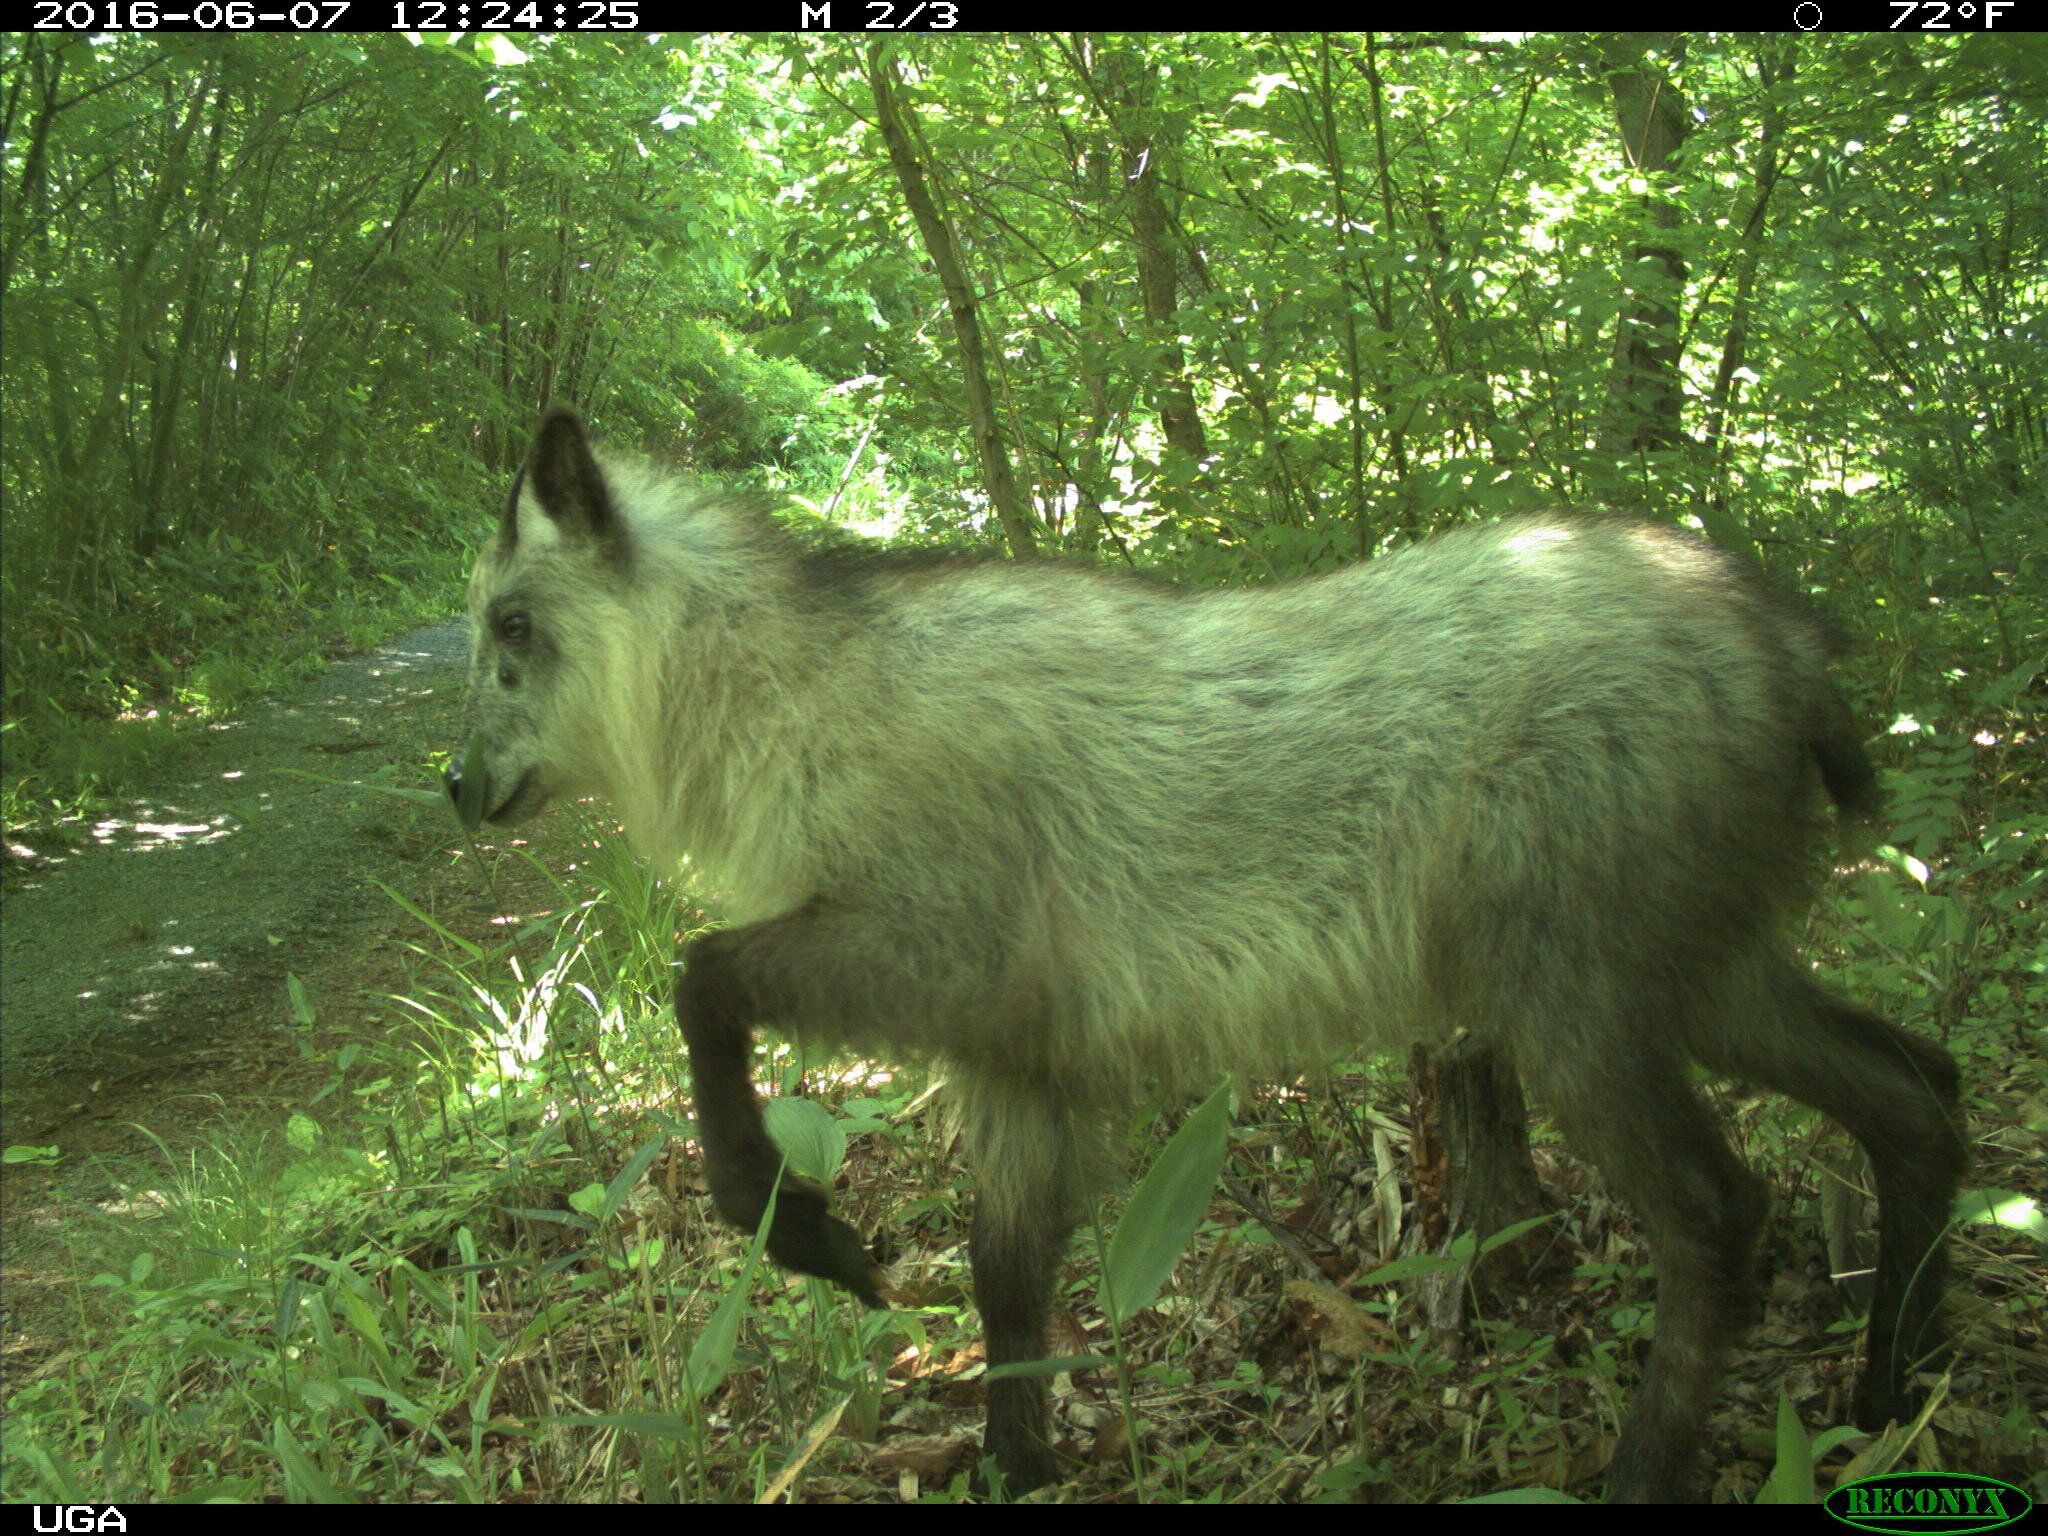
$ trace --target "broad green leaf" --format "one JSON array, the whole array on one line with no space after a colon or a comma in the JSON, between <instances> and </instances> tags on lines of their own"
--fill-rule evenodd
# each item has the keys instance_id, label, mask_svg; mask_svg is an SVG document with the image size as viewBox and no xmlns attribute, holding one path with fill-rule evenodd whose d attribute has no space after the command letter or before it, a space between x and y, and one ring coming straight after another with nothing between
<instances>
[{"instance_id":1,"label":"broad green leaf","mask_svg":"<svg viewBox=\"0 0 2048 1536\"><path fill-rule=\"evenodd\" d=\"M1109 1244L1097 1297L1104 1311L1120 1322L1150 1306L1204 1216L1222 1168L1228 1144L1230 1085L1225 1082L1184 1121L1137 1186Z\"/></svg>"},{"instance_id":2,"label":"broad green leaf","mask_svg":"<svg viewBox=\"0 0 2048 1536\"><path fill-rule=\"evenodd\" d=\"M1780 1386L1775 1441L1775 1458L1771 1473L1756 1499L1757 1504L1810 1504L1817 1501L1813 1452L1809 1438L1787 1392Z\"/></svg>"},{"instance_id":3,"label":"broad green leaf","mask_svg":"<svg viewBox=\"0 0 2048 1536\"><path fill-rule=\"evenodd\" d=\"M779 1096L766 1101L763 1117L771 1137L797 1173L822 1185L829 1185L845 1155L847 1135L836 1117L817 1101L806 1098Z\"/></svg>"},{"instance_id":4,"label":"broad green leaf","mask_svg":"<svg viewBox=\"0 0 2048 1536\"><path fill-rule=\"evenodd\" d=\"M2038 1242L2048 1243L2048 1215L2038 1198L2005 1189L1969 1190L1959 1196L1954 1207L1954 1218L1958 1223L1995 1225L2024 1233Z\"/></svg>"}]
</instances>

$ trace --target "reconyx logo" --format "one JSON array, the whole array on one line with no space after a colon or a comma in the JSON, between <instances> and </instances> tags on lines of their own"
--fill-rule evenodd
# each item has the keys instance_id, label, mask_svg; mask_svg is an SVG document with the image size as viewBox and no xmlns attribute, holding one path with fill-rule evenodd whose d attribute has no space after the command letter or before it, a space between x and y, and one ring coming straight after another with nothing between
<instances>
[{"instance_id":1,"label":"reconyx logo","mask_svg":"<svg viewBox=\"0 0 2048 1536\"><path fill-rule=\"evenodd\" d=\"M1949 1536L1992 1530L2020 1519L2033 1507L2029 1495L2009 1483L1973 1474L1933 1472L1885 1475L1863 1479L1835 1489L1824 1501L1824 1507L1840 1521L1865 1531L1888 1533L1944 1533Z\"/></svg>"}]
</instances>

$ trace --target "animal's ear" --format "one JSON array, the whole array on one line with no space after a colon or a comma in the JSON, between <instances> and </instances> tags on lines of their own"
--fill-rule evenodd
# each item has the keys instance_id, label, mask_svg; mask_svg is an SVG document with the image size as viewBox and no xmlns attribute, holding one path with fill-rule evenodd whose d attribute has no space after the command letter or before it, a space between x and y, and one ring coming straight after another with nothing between
<instances>
[{"instance_id":1,"label":"animal's ear","mask_svg":"<svg viewBox=\"0 0 2048 1536\"><path fill-rule=\"evenodd\" d=\"M602 470L594 459L582 420L567 407L551 407L541 421L524 472L524 481L555 532L568 539L587 538L609 547L617 542L620 526Z\"/></svg>"}]
</instances>

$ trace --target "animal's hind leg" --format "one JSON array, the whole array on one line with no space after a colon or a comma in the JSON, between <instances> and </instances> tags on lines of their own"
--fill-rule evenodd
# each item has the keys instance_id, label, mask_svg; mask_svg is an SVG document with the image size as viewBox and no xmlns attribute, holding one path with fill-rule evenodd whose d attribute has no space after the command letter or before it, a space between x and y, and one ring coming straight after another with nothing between
<instances>
[{"instance_id":1,"label":"animal's hind leg","mask_svg":"<svg viewBox=\"0 0 2048 1536\"><path fill-rule=\"evenodd\" d=\"M1871 1161L1879 1202L1879 1257L1872 1299L1866 1363L1852 1410L1857 1425L1874 1430L1911 1412L1911 1368L1939 1344L1935 1315L1945 1284L1945 1233L1966 1150L1957 1122L1959 1072L1949 1052L1836 997L1787 960L1773 960L1760 967L1756 991L1715 1030L1702 1022L1693 1049L1703 1062L1796 1099L1839 1121L1858 1140Z\"/></svg>"},{"instance_id":2,"label":"animal's hind leg","mask_svg":"<svg viewBox=\"0 0 2048 1536\"><path fill-rule=\"evenodd\" d=\"M751 1030L774 1004L778 990L773 969L800 916L716 932L687 945L674 985L675 1011L689 1052L700 1143L714 1204L722 1218L750 1232L758 1227L773 1191L776 1209L768 1241L768 1253L782 1266L837 1282L872 1307L881 1305L878 1273L854 1229L829 1214L824 1191L792 1174L775 1183L783 1159L766 1130L751 1074Z\"/></svg>"},{"instance_id":3,"label":"animal's hind leg","mask_svg":"<svg viewBox=\"0 0 2048 1536\"><path fill-rule=\"evenodd\" d=\"M971 1238L974 1290L986 1337L986 1356L990 1367L1044 1358L1047 1316L1066 1245L1103 1160L1103 1118L1096 1106L1044 1086L976 1076L965 1081L963 1115L978 1176L978 1197ZM1048 1379L1042 1374L995 1379L988 1383L985 1450L995 1461L1009 1495L1021 1495L1058 1477L1058 1466L1050 1440Z\"/></svg>"},{"instance_id":4,"label":"animal's hind leg","mask_svg":"<svg viewBox=\"0 0 2048 1536\"><path fill-rule=\"evenodd\" d=\"M1647 1367L1609 1470L1609 1497L1616 1502L1670 1502L1688 1498L1690 1475L1727 1351L1754 1313L1754 1253L1767 1201L1762 1183L1735 1158L1716 1119L1687 1084L1681 1060L1659 1042L1644 1041L1638 1023L1632 1036L1616 1029L1520 1053L1518 1067L1576 1148L1594 1162L1644 1225L1657 1275L1655 1333Z\"/></svg>"}]
</instances>

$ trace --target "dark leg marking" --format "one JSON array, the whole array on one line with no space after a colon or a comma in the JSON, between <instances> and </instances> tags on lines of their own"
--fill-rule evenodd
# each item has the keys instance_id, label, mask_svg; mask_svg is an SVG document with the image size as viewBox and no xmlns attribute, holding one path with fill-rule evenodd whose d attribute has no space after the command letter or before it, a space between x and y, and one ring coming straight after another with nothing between
<instances>
[{"instance_id":1,"label":"dark leg marking","mask_svg":"<svg viewBox=\"0 0 2048 1536\"><path fill-rule=\"evenodd\" d=\"M1765 992L1764 1016L1700 1042L1703 1061L1807 1104L1840 1123L1854 1136L1870 1159L1878 1194L1879 1256L1871 1304L1865 1368L1856 1389L1852 1413L1857 1425L1873 1431L1913 1413L1912 1369L1942 1344L1938 1313L1946 1279L1946 1229L1967 1156L1958 1121L1960 1074L1949 1052L1833 995L1789 963L1775 969Z\"/></svg>"},{"instance_id":2,"label":"dark leg marking","mask_svg":"<svg viewBox=\"0 0 2048 1536\"><path fill-rule=\"evenodd\" d=\"M838 1283L869 1306L881 1307L880 1274L855 1230L829 1213L825 1191L786 1170L776 1186L782 1157L766 1130L751 1074L751 1028L762 1020L774 994L771 978L754 974L747 961L760 949L761 930L774 930L788 918L711 934L688 945L675 984L675 1012L688 1049L705 1171L715 1207L724 1220L746 1231L757 1230L774 1191L775 1211L767 1252L781 1266Z\"/></svg>"},{"instance_id":3,"label":"dark leg marking","mask_svg":"<svg viewBox=\"0 0 2048 1536\"><path fill-rule=\"evenodd\" d=\"M1623 1051L1530 1053L1520 1064L1574 1146L1594 1163L1643 1224L1656 1270L1656 1326L1649 1361L1609 1469L1609 1499L1614 1502L1682 1502L1693 1495L1691 1481L1707 1418L1729 1349L1755 1314L1754 1252L1768 1202L1763 1183L1736 1159L1715 1116L1691 1089L1678 1056L1638 1037ZM1617 1029L1599 1038L1626 1039Z\"/></svg>"},{"instance_id":4,"label":"dark leg marking","mask_svg":"<svg viewBox=\"0 0 2048 1536\"><path fill-rule=\"evenodd\" d=\"M1046 1353L1046 1324L1066 1246L1106 1154L1105 1118L1096 1104L1047 1084L970 1078L964 1082L965 1112L980 1189L970 1242L974 1284L990 1366L1044 1359ZM1018 1497L1060 1477L1059 1464L1050 1436L1049 1377L1031 1374L988 1382L985 1451L997 1463L1007 1495Z\"/></svg>"}]
</instances>

